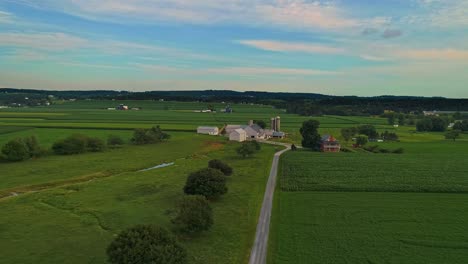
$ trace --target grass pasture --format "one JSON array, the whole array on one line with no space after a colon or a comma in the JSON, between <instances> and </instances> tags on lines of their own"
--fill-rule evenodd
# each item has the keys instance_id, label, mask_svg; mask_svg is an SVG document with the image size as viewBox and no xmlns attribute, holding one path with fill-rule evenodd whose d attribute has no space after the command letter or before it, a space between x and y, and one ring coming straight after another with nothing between
<instances>
[{"instance_id":1,"label":"grass pasture","mask_svg":"<svg viewBox=\"0 0 468 264\"><path fill-rule=\"evenodd\" d=\"M190 263L241 263L247 260L254 234L269 168L275 147L267 145L253 159L241 159L235 153L236 144L229 143L223 138L200 136L184 133L172 133L173 137L169 142L155 145L141 146L128 146L102 153L83 154L74 156L49 156L37 160L1 165L8 173L2 175L0 190L33 190L40 182L46 187L37 192L27 193L14 197L0 199L0 229L2 256L0 263L106 263L105 248L120 230L136 224L157 224L171 228L170 219L175 201L182 195L182 188L189 173L205 166L210 158L220 158L232 165L235 172L228 181L229 192L219 200L213 203L215 223L213 229L194 238L180 238L189 251ZM174 160L174 166L143 172L138 170ZM102 176L80 181L82 176L101 172Z\"/></svg>"},{"instance_id":2,"label":"grass pasture","mask_svg":"<svg viewBox=\"0 0 468 264\"><path fill-rule=\"evenodd\" d=\"M405 147L405 154L372 154L363 152L349 153L314 153L305 150L287 153L281 158L279 179L272 219L269 258L269 263L445 263L465 263L468 258L468 167L466 166L468 142L465 137L456 142L440 140L438 134L418 134L418 140L379 144L387 148Z\"/></svg>"}]
</instances>

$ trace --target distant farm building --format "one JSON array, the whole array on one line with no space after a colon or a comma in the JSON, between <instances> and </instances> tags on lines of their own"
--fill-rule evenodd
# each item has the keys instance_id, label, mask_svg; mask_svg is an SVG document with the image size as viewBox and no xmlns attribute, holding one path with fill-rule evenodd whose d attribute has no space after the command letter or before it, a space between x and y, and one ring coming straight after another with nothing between
<instances>
[{"instance_id":1,"label":"distant farm building","mask_svg":"<svg viewBox=\"0 0 468 264\"><path fill-rule=\"evenodd\" d=\"M249 120L248 125L227 125L223 132L231 138L231 134L235 132L235 130L237 134L239 129L245 131L246 139L251 140L263 140L273 138L284 138L286 134L280 131L280 117L271 118L271 125L272 129L265 129L261 128L258 124L255 124L253 120ZM235 135L234 138L238 138Z\"/></svg>"},{"instance_id":2,"label":"distant farm building","mask_svg":"<svg viewBox=\"0 0 468 264\"><path fill-rule=\"evenodd\" d=\"M205 126L201 126L197 128L197 133L200 134L213 135L217 135L219 134L219 130L218 127L211 127Z\"/></svg>"},{"instance_id":3,"label":"distant farm building","mask_svg":"<svg viewBox=\"0 0 468 264\"><path fill-rule=\"evenodd\" d=\"M121 104L115 108L117 109L115 110L129 110L129 107L126 105Z\"/></svg>"},{"instance_id":4,"label":"distant farm building","mask_svg":"<svg viewBox=\"0 0 468 264\"><path fill-rule=\"evenodd\" d=\"M229 140L232 141L242 142L247 140L247 134L245 130L240 128L238 129L236 129L229 134Z\"/></svg>"},{"instance_id":5,"label":"distant farm building","mask_svg":"<svg viewBox=\"0 0 468 264\"><path fill-rule=\"evenodd\" d=\"M423 111L424 116L439 116L439 115L437 111Z\"/></svg>"},{"instance_id":6,"label":"distant farm building","mask_svg":"<svg viewBox=\"0 0 468 264\"><path fill-rule=\"evenodd\" d=\"M333 136L329 135L326 135L322 137L321 142L321 151L326 152L340 152L341 146L339 142Z\"/></svg>"}]
</instances>

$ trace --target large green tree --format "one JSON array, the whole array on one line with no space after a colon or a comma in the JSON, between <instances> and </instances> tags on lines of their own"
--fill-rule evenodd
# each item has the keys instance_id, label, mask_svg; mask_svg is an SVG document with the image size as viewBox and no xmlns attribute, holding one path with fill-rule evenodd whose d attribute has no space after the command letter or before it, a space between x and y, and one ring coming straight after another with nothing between
<instances>
[{"instance_id":1,"label":"large green tree","mask_svg":"<svg viewBox=\"0 0 468 264\"><path fill-rule=\"evenodd\" d=\"M208 166L210 168L217 169L221 171L225 176L229 176L232 175L233 171L232 167L229 166L229 165L222 161L217 159L214 159L209 161Z\"/></svg>"},{"instance_id":2,"label":"large green tree","mask_svg":"<svg viewBox=\"0 0 468 264\"><path fill-rule=\"evenodd\" d=\"M300 132L302 136L302 146L307 148L311 148L317 150L319 149L319 143L321 139L319 132L318 134L319 125L320 127L320 122L316 120L307 120L309 121L304 121L302 127L300 128Z\"/></svg>"},{"instance_id":3,"label":"large green tree","mask_svg":"<svg viewBox=\"0 0 468 264\"><path fill-rule=\"evenodd\" d=\"M167 230L159 227L148 225L138 225L121 232L109 246L107 249L108 258L110 263L117 264L134 264L139 263L143 264L147 263L158 264L183 264L187 263L187 255L186 251Z\"/></svg>"},{"instance_id":4,"label":"large green tree","mask_svg":"<svg viewBox=\"0 0 468 264\"><path fill-rule=\"evenodd\" d=\"M204 196L198 195L188 195L179 200L176 206L176 216L172 219L172 223L173 223L182 231L188 233L194 233L210 229L213 224L213 214L212 209L208 201Z\"/></svg>"},{"instance_id":5,"label":"large green tree","mask_svg":"<svg viewBox=\"0 0 468 264\"><path fill-rule=\"evenodd\" d=\"M188 176L186 183L184 187L184 193L191 195L202 195L209 199L215 199L227 192L226 181L224 175L220 170L210 168L206 168L192 173Z\"/></svg>"}]
</instances>

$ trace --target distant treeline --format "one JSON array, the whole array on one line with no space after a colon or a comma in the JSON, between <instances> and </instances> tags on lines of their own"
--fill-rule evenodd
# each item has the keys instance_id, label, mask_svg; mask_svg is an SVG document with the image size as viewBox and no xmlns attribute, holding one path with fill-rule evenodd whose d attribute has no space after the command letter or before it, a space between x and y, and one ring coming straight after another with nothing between
<instances>
[{"instance_id":1,"label":"distant treeline","mask_svg":"<svg viewBox=\"0 0 468 264\"><path fill-rule=\"evenodd\" d=\"M334 96L310 93L286 93L256 92L252 91L240 92L225 90L187 91L160 91L138 92L100 90L92 91L57 91L24 89L0 88L0 103L11 103L26 97L42 100L52 97L63 99L85 99L150 100L191 101L243 103L252 103L272 105L278 108L285 109L289 112L309 116L325 114L342 115L380 115L386 110L404 113L408 113L412 111L436 110L443 111L468 111L468 99L451 99L440 97L383 96L371 97L343 96Z\"/></svg>"}]
</instances>

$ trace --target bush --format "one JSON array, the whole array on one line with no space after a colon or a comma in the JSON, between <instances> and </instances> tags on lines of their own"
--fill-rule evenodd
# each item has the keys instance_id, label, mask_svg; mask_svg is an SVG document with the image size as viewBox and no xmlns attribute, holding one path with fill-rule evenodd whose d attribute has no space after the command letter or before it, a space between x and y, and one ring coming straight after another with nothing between
<instances>
[{"instance_id":1,"label":"bush","mask_svg":"<svg viewBox=\"0 0 468 264\"><path fill-rule=\"evenodd\" d=\"M88 138L87 141L87 150L93 152L101 152L105 150L106 148L105 142L102 139L98 138Z\"/></svg>"},{"instance_id":2,"label":"bush","mask_svg":"<svg viewBox=\"0 0 468 264\"><path fill-rule=\"evenodd\" d=\"M124 145L124 141L121 137L114 135L109 135L108 139L107 140L107 145L111 147L118 147Z\"/></svg>"},{"instance_id":3,"label":"bush","mask_svg":"<svg viewBox=\"0 0 468 264\"><path fill-rule=\"evenodd\" d=\"M190 195L182 198L177 204L177 216L171 221L182 231L188 233L193 233L203 231L210 229L213 224L213 216L212 209L208 201L204 196L196 195Z\"/></svg>"},{"instance_id":4,"label":"bush","mask_svg":"<svg viewBox=\"0 0 468 264\"><path fill-rule=\"evenodd\" d=\"M215 160L210 160L207 167L220 170L225 176L229 176L232 175L233 171L233 169L227 164L217 159L213 159Z\"/></svg>"},{"instance_id":5,"label":"bush","mask_svg":"<svg viewBox=\"0 0 468 264\"><path fill-rule=\"evenodd\" d=\"M184 193L191 195L202 195L209 199L215 199L227 192L226 179L221 171L214 169L210 168L206 168L190 174L187 179L186 183L184 187Z\"/></svg>"},{"instance_id":6,"label":"bush","mask_svg":"<svg viewBox=\"0 0 468 264\"><path fill-rule=\"evenodd\" d=\"M186 251L167 230L162 228L148 225L138 225L121 232L115 240L111 243L107 249L108 258L110 263L119 264L149 263L174 264L183 264L187 263L187 255Z\"/></svg>"},{"instance_id":7,"label":"bush","mask_svg":"<svg viewBox=\"0 0 468 264\"><path fill-rule=\"evenodd\" d=\"M396 154L400 154L404 153L404 149L403 148L400 148L393 150L393 153Z\"/></svg>"},{"instance_id":8,"label":"bush","mask_svg":"<svg viewBox=\"0 0 468 264\"><path fill-rule=\"evenodd\" d=\"M135 129L133 139L132 137L132 142L137 145L152 144L160 142L166 140L170 138L170 135L162 131L159 126L155 126L150 129Z\"/></svg>"},{"instance_id":9,"label":"bush","mask_svg":"<svg viewBox=\"0 0 468 264\"><path fill-rule=\"evenodd\" d=\"M53 144L52 149L56 154L63 155L69 155L82 153L86 152L87 148L88 139L85 135L76 134L68 137Z\"/></svg>"},{"instance_id":10,"label":"bush","mask_svg":"<svg viewBox=\"0 0 468 264\"><path fill-rule=\"evenodd\" d=\"M241 146L236 149L236 152L241 156L244 158L245 158L255 153L255 149L251 145L247 143L243 143Z\"/></svg>"},{"instance_id":11,"label":"bush","mask_svg":"<svg viewBox=\"0 0 468 264\"><path fill-rule=\"evenodd\" d=\"M24 143L26 144L29 154L30 157L35 158L39 157L43 155L45 151L40 147L37 137L33 135L34 136L29 137L24 139Z\"/></svg>"},{"instance_id":12,"label":"bush","mask_svg":"<svg viewBox=\"0 0 468 264\"><path fill-rule=\"evenodd\" d=\"M368 142L368 137L365 135L360 135L356 137L356 144L359 146L363 146L367 144Z\"/></svg>"},{"instance_id":13,"label":"bush","mask_svg":"<svg viewBox=\"0 0 468 264\"><path fill-rule=\"evenodd\" d=\"M27 159L30 158L30 154L27 146L23 140L21 139L15 139L6 143L2 148L2 152L6 160L11 161L22 161Z\"/></svg>"}]
</instances>

